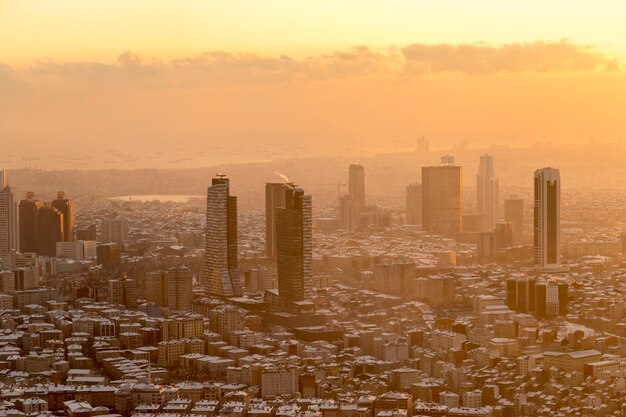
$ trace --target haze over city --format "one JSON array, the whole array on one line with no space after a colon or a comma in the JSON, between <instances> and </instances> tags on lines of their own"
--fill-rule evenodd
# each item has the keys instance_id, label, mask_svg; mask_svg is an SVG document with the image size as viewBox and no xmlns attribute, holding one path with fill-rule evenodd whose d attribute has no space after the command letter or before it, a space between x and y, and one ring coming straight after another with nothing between
<instances>
[{"instance_id":1,"label":"haze over city","mask_svg":"<svg viewBox=\"0 0 626 417\"><path fill-rule=\"evenodd\" d=\"M626 6L617 0L597 3L555 1L282 1L102 0L86 1L0 0L0 416L55 417L425 417L593 417L626 416L626 93Z\"/></svg>"}]
</instances>

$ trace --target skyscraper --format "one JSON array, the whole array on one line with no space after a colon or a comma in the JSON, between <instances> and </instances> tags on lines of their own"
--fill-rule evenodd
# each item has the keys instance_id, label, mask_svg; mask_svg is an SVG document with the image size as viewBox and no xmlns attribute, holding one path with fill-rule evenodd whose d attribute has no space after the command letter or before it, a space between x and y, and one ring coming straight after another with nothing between
<instances>
[{"instance_id":1,"label":"skyscraper","mask_svg":"<svg viewBox=\"0 0 626 417\"><path fill-rule=\"evenodd\" d=\"M339 200L339 218L340 228L347 231L351 231L355 228L357 221L355 209L355 204L353 198L349 195L342 195Z\"/></svg>"},{"instance_id":2,"label":"skyscraper","mask_svg":"<svg viewBox=\"0 0 626 417\"><path fill-rule=\"evenodd\" d=\"M17 207L11 187L7 185L6 174L4 170L0 170L0 257L4 257L10 253L19 249L18 242L18 226Z\"/></svg>"},{"instance_id":3,"label":"skyscraper","mask_svg":"<svg viewBox=\"0 0 626 417\"><path fill-rule=\"evenodd\" d=\"M291 185L285 191L285 203L284 207L276 209L276 227L277 269L279 296L283 299L290 302L308 299L312 296L313 281L312 276L312 203L311 196L305 196L303 190L297 186Z\"/></svg>"},{"instance_id":4,"label":"skyscraper","mask_svg":"<svg viewBox=\"0 0 626 417\"><path fill-rule=\"evenodd\" d=\"M167 307L169 298L169 284L168 279L169 271L157 270L155 271L151 271L146 274L145 284L146 292L146 298L148 303L153 303L161 307Z\"/></svg>"},{"instance_id":5,"label":"skyscraper","mask_svg":"<svg viewBox=\"0 0 626 417\"><path fill-rule=\"evenodd\" d=\"M359 213L364 209L365 205L365 180L364 167L359 164L351 164L349 168L349 182L348 186L349 188L349 194L352 198L354 203L356 206L356 212Z\"/></svg>"},{"instance_id":6,"label":"skyscraper","mask_svg":"<svg viewBox=\"0 0 626 417\"><path fill-rule=\"evenodd\" d=\"M110 279L108 282L108 290L109 302L112 304L124 305L129 308L133 308L137 306L137 289L136 280L123 277L120 279Z\"/></svg>"},{"instance_id":7,"label":"skyscraper","mask_svg":"<svg viewBox=\"0 0 626 417\"><path fill-rule=\"evenodd\" d=\"M413 225L417 225L422 224L422 185L418 183L413 183L408 185L406 189L406 224Z\"/></svg>"},{"instance_id":8,"label":"skyscraper","mask_svg":"<svg viewBox=\"0 0 626 417\"><path fill-rule=\"evenodd\" d=\"M43 256L56 257L56 243L64 240L64 219L63 214L50 204L49 203L45 203L39 208L37 218L37 241L36 246L38 255Z\"/></svg>"},{"instance_id":9,"label":"skyscraper","mask_svg":"<svg viewBox=\"0 0 626 417\"><path fill-rule=\"evenodd\" d=\"M560 204L561 184L560 173L558 169L550 168L543 168L536 171L534 175L534 257L536 267L542 269L560 268Z\"/></svg>"},{"instance_id":10,"label":"skyscraper","mask_svg":"<svg viewBox=\"0 0 626 417\"><path fill-rule=\"evenodd\" d=\"M422 167L422 219L423 229L431 233L452 236L460 234L462 230L462 167L453 165L453 157L447 156L442 158L443 166Z\"/></svg>"},{"instance_id":11,"label":"skyscraper","mask_svg":"<svg viewBox=\"0 0 626 417\"><path fill-rule=\"evenodd\" d=\"M498 220L498 181L495 177L493 165L493 157L490 155L484 155L480 157L480 161L477 178L477 206L478 212L483 218L483 231L493 231Z\"/></svg>"},{"instance_id":12,"label":"skyscraper","mask_svg":"<svg viewBox=\"0 0 626 417\"><path fill-rule=\"evenodd\" d=\"M265 189L266 235L265 245L267 257L274 258L276 255L275 228L275 209L284 206L285 190L287 186L285 183L266 183Z\"/></svg>"},{"instance_id":13,"label":"skyscraper","mask_svg":"<svg viewBox=\"0 0 626 417\"><path fill-rule=\"evenodd\" d=\"M174 268L170 268L167 272L168 290L167 294L168 300L168 307L173 310L182 311L191 311L192 293L192 273L190 269L184 266Z\"/></svg>"},{"instance_id":14,"label":"skyscraper","mask_svg":"<svg viewBox=\"0 0 626 417\"><path fill-rule=\"evenodd\" d=\"M524 200L514 195L504 201L504 220L511 223L513 231L513 242L516 244L521 244L524 240Z\"/></svg>"},{"instance_id":15,"label":"skyscraper","mask_svg":"<svg viewBox=\"0 0 626 417\"><path fill-rule=\"evenodd\" d=\"M63 241L74 241L74 212L72 200L66 198L65 191L59 191L57 195L57 199L53 200L50 204L63 214Z\"/></svg>"},{"instance_id":16,"label":"skyscraper","mask_svg":"<svg viewBox=\"0 0 626 417\"><path fill-rule=\"evenodd\" d=\"M19 242L20 252L25 253L37 253L37 228L39 209L41 207L41 203L37 200L36 200L33 192L28 192L25 199L20 201L18 210L19 214Z\"/></svg>"},{"instance_id":17,"label":"skyscraper","mask_svg":"<svg viewBox=\"0 0 626 417\"><path fill-rule=\"evenodd\" d=\"M238 269L237 220L237 197L229 195L229 179L223 175L219 175L212 180L212 184L207 191L206 236L206 240L204 267L204 285L207 293L222 296L238 296L243 294L243 288Z\"/></svg>"}]
</instances>

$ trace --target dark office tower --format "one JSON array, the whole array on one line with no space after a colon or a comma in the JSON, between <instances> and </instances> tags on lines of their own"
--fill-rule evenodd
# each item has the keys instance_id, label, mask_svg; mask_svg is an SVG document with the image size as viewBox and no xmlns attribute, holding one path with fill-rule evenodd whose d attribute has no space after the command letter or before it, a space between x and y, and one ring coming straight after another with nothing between
<instances>
[{"instance_id":1,"label":"dark office tower","mask_svg":"<svg viewBox=\"0 0 626 417\"><path fill-rule=\"evenodd\" d=\"M545 168L535 171L534 178L534 250L535 266L540 269L552 269L560 267L560 205L561 183L560 174L558 169L550 168Z\"/></svg>"},{"instance_id":2,"label":"dark office tower","mask_svg":"<svg viewBox=\"0 0 626 417\"><path fill-rule=\"evenodd\" d=\"M156 271L151 271L146 274L145 283L146 297L147 303L153 303L160 307L168 307L169 293L168 271L160 270Z\"/></svg>"},{"instance_id":3,"label":"dark office tower","mask_svg":"<svg viewBox=\"0 0 626 417\"><path fill-rule=\"evenodd\" d=\"M229 179L223 175L219 175L212 180L212 184L207 191L206 238L204 269L204 285L207 293L220 296L238 296L243 294L243 288L238 269L237 220L237 197L229 195Z\"/></svg>"},{"instance_id":4,"label":"dark office tower","mask_svg":"<svg viewBox=\"0 0 626 417\"><path fill-rule=\"evenodd\" d=\"M481 156L477 178L477 204L478 214L482 216L483 222L483 231L493 231L498 220L498 181L495 177L495 172L493 166L493 158L490 154Z\"/></svg>"},{"instance_id":5,"label":"dark office tower","mask_svg":"<svg viewBox=\"0 0 626 417\"><path fill-rule=\"evenodd\" d=\"M37 228L39 208L41 207L41 203L35 199L33 192L28 192L25 199L20 201L18 210L19 226L19 242L20 252L25 253L37 253Z\"/></svg>"},{"instance_id":6,"label":"dark office tower","mask_svg":"<svg viewBox=\"0 0 626 417\"><path fill-rule=\"evenodd\" d=\"M511 223L513 231L513 236L514 244L521 244L524 240L524 200L513 195L509 199L505 199L504 206L504 220Z\"/></svg>"},{"instance_id":7,"label":"dark office tower","mask_svg":"<svg viewBox=\"0 0 626 417\"><path fill-rule=\"evenodd\" d=\"M64 228L63 230L64 221L63 214L50 204L45 202L39 209L37 219L37 254L41 256L47 256L52 257L56 256L56 243L64 240Z\"/></svg>"},{"instance_id":8,"label":"dark office tower","mask_svg":"<svg viewBox=\"0 0 626 417\"><path fill-rule=\"evenodd\" d=\"M408 185L406 189L406 224L413 225L418 225L422 224L422 185L418 183L413 183Z\"/></svg>"},{"instance_id":9,"label":"dark office tower","mask_svg":"<svg viewBox=\"0 0 626 417\"><path fill-rule=\"evenodd\" d=\"M63 241L74 241L74 210L72 200L66 198L65 191L59 191L57 195L57 199L53 200L50 204L63 214Z\"/></svg>"},{"instance_id":10,"label":"dark office tower","mask_svg":"<svg viewBox=\"0 0 626 417\"><path fill-rule=\"evenodd\" d=\"M313 285L312 272L312 201L310 196L305 196L301 188L292 185L285 191L285 207L276 209L276 227L277 269L279 296L286 301L299 301L311 298Z\"/></svg>"},{"instance_id":11,"label":"dark office tower","mask_svg":"<svg viewBox=\"0 0 626 417\"><path fill-rule=\"evenodd\" d=\"M80 229L75 229L76 236L76 240L91 241L96 241L97 239L97 229L95 224L92 224L88 226Z\"/></svg>"},{"instance_id":12,"label":"dark office tower","mask_svg":"<svg viewBox=\"0 0 626 417\"><path fill-rule=\"evenodd\" d=\"M265 246L266 250L266 256L270 258L276 257L275 225L275 208L284 207L285 190L288 186L284 183L266 183L265 190L266 236Z\"/></svg>"},{"instance_id":13,"label":"dark office tower","mask_svg":"<svg viewBox=\"0 0 626 417\"><path fill-rule=\"evenodd\" d=\"M537 307L536 302L537 298L537 284L535 279L524 276L519 277L513 277L506 280L506 293L507 305L509 308L518 312L534 312Z\"/></svg>"},{"instance_id":14,"label":"dark office tower","mask_svg":"<svg viewBox=\"0 0 626 417\"><path fill-rule=\"evenodd\" d=\"M350 195L342 195L339 200L339 218L340 228L347 231L353 231L357 224L358 220L356 213L354 201Z\"/></svg>"},{"instance_id":15,"label":"dark office tower","mask_svg":"<svg viewBox=\"0 0 626 417\"><path fill-rule=\"evenodd\" d=\"M494 245L495 253L502 249L509 247L513 245L513 231L511 223L507 222L500 222L496 224L494 232Z\"/></svg>"},{"instance_id":16,"label":"dark office tower","mask_svg":"<svg viewBox=\"0 0 626 417\"><path fill-rule=\"evenodd\" d=\"M450 236L458 236L462 230L462 167L453 165L453 157L447 156L441 159L445 163L440 166L422 167L422 224L425 231L435 234Z\"/></svg>"},{"instance_id":17,"label":"dark office tower","mask_svg":"<svg viewBox=\"0 0 626 417\"><path fill-rule=\"evenodd\" d=\"M18 228L17 205L14 199L14 195L11 187L6 184L6 174L4 170L0 170L0 257L4 257L9 254L19 249L18 240Z\"/></svg>"},{"instance_id":18,"label":"dark office tower","mask_svg":"<svg viewBox=\"0 0 626 417\"><path fill-rule=\"evenodd\" d=\"M192 273L190 269L184 266L174 268L170 268L167 272L168 276L168 306L171 310L182 311L192 311Z\"/></svg>"},{"instance_id":19,"label":"dark office tower","mask_svg":"<svg viewBox=\"0 0 626 417\"><path fill-rule=\"evenodd\" d=\"M554 317L567 314L569 298L568 295L568 284L551 280L545 282L537 283L536 302L537 307L536 312L538 316L545 317Z\"/></svg>"},{"instance_id":20,"label":"dark office tower","mask_svg":"<svg viewBox=\"0 0 626 417\"><path fill-rule=\"evenodd\" d=\"M569 289L569 284L562 282L558 284L558 291L559 315L568 315L569 295L568 291Z\"/></svg>"},{"instance_id":21,"label":"dark office tower","mask_svg":"<svg viewBox=\"0 0 626 417\"><path fill-rule=\"evenodd\" d=\"M97 264L107 266L112 266L119 265L121 260L121 249L119 244L115 243L105 243L103 244L99 244L96 249L97 257Z\"/></svg>"},{"instance_id":22,"label":"dark office tower","mask_svg":"<svg viewBox=\"0 0 626 417\"><path fill-rule=\"evenodd\" d=\"M349 194L352 198L356 208L356 212L359 213L364 209L365 205L365 180L364 167L359 164L351 164L349 168Z\"/></svg>"}]
</instances>

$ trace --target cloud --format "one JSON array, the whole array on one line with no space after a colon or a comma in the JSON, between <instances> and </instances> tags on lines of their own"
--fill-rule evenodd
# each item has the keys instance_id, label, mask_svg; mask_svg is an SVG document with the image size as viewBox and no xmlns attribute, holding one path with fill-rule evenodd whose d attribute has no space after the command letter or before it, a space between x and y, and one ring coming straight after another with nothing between
<instances>
[{"instance_id":1,"label":"cloud","mask_svg":"<svg viewBox=\"0 0 626 417\"><path fill-rule=\"evenodd\" d=\"M610 58L596 51L591 46L577 45L566 41L554 42L537 41L530 43L515 43L498 46L492 46L484 44L463 44L457 45L443 44L435 45L413 44L401 49L407 64L407 71L413 73L437 73L453 72L474 75L487 75L501 73L519 73L523 72L554 73L593 71L599 68L607 68L616 66Z\"/></svg>"},{"instance_id":2,"label":"cloud","mask_svg":"<svg viewBox=\"0 0 626 417\"><path fill-rule=\"evenodd\" d=\"M36 84L41 87L55 87L98 88L102 87L127 89L150 88L159 89L176 87L183 88L196 88L206 86L262 84L304 81L337 80L370 77L416 77L426 74L459 73L470 75L486 75L506 73L557 73L605 71L619 71L619 62L587 46L574 44L567 41L553 42L538 41L530 43L517 43L495 46L484 44L444 44L436 45L414 44L401 48L372 49L366 46L359 46L347 50L301 58L285 55L273 56L250 53L236 53L213 51L182 59L166 60L145 57L132 51L122 52L115 63L39 61L21 72L6 66L0 66L0 83L5 86L16 83L17 79Z\"/></svg>"}]
</instances>

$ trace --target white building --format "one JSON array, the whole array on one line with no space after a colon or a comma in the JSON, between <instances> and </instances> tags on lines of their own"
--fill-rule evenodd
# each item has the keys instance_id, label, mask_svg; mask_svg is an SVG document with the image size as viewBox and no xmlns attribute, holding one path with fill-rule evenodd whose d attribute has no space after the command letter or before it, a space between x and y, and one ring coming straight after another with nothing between
<instances>
[{"instance_id":1,"label":"white building","mask_svg":"<svg viewBox=\"0 0 626 417\"><path fill-rule=\"evenodd\" d=\"M273 367L267 368L261 371L261 393L263 398L272 397L279 395L289 395L298 392L299 371L297 367L293 366L288 367Z\"/></svg>"},{"instance_id":2,"label":"white building","mask_svg":"<svg viewBox=\"0 0 626 417\"><path fill-rule=\"evenodd\" d=\"M56 253L57 257L73 259L77 261L91 260L95 260L97 256L96 251L97 244L96 241L90 241L76 240L78 241L56 242Z\"/></svg>"}]
</instances>

